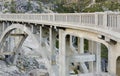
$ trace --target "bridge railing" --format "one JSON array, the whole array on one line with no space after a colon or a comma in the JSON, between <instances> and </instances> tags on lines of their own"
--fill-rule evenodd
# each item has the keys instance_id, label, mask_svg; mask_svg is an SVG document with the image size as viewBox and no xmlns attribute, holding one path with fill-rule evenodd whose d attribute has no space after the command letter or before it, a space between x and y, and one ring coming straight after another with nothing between
<instances>
[{"instance_id":1,"label":"bridge railing","mask_svg":"<svg viewBox=\"0 0 120 76\"><path fill-rule=\"evenodd\" d=\"M52 23L50 22L54 23L73 24L73 25L82 26L80 25L95 27L93 26L103 28L107 29L106 28L111 30L112 29L120 29L120 13L108 12L110 13L106 12L99 12L97 13L65 13L61 14L57 13L43 14L0 14L0 20L16 21L20 21L22 22L26 21L27 23L27 21L40 22L46 22L50 23L48 22Z\"/></svg>"}]
</instances>

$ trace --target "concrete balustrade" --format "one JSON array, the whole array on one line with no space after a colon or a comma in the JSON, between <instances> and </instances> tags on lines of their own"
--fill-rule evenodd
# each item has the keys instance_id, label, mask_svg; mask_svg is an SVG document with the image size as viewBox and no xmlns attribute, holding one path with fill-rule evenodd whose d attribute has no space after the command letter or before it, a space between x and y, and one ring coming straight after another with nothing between
<instances>
[{"instance_id":1,"label":"concrete balustrade","mask_svg":"<svg viewBox=\"0 0 120 76\"><path fill-rule=\"evenodd\" d=\"M95 27L105 28L104 29L106 28L111 30L112 28L116 29L120 28L119 26L120 14L118 13L108 12L110 13L104 12L98 12L96 13L63 13L57 14L59 13L42 14L0 14L0 20L15 21L19 21L17 22L22 21L20 22L27 21L33 21L35 24L36 20L38 22L46 22L50 23L49 22L54 24L55 23L72 24L76 25L76 23L78 27L83 25L92 27L96 26Z\"/></svg>"}]
</instances>

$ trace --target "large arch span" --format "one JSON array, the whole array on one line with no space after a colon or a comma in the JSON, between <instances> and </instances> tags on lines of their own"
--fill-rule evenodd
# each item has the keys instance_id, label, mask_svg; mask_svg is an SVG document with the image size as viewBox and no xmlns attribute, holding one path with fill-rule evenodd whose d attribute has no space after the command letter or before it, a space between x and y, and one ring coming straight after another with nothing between
<instances>
[{"instance_id":1,"label":"large arch span","mask_svg":"<svg viewBox=\"0 0 120 76\"><path fill-rule=\"evenodd\" d=\"M47 68L48 73L49 72L53 72L51 73L54 74L53 69L50 68L50 62L48 58L49 57L48 54L46 54L47 51L42 49L41 47L40 49L40 43L39 42L34 35L25 25L19 24L13 24L9 26L5 29L5 32L4 30L0 38L0 51L2 54L1 50L1 46L2 48L3 44L9 35L10 35L13 30L18 29L24 32L23 38L19 41L21 42L17 42L19 43L14 47L13 52L17 52L15 53L14 54L14 59L12 63L15 65L16 65L16 63L18 56L17 56L20 51L20 49L22 46L27 37L30 36L32 40L35 44L38 44L34 47L37 47L33 50L35 50L36 55L40 57L41 59L41 56L44 61L42 61L46 63L44 64Z\"/></svg>"},{"instance_id":2,"label":"large arch span","mask_svg":"<svg viewBox=\"0 0 120 76\"><path fill-rule=\"evenodd\" d=\"M13 24L11 25L7 28L6 29L3 33L0 38L0 47L2 47L3 44L6 39L13 30L18 29L24 32L26 33L24 34L28 34L27 35L32 37L32 40L38 45L36 47L38 51L36 52L39 54L44 58L48 58L47 57L44 52L44 51L38 49L40 49L39 46L40 45L36 38L35 37L25 25L19 24ZM17 47L20 48L21 48L23 43L24 42L26 38L24 39L23 40L20 46ZM1 49L2 48L0 48L0 49Z\"/></svg>"}]
</instances>

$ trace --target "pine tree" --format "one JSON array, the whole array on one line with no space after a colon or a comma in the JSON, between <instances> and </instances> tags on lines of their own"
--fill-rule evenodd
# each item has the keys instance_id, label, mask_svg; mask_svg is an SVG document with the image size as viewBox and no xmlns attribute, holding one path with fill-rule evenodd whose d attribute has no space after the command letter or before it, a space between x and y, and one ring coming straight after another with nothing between
<instances>
[{"instance_id":1,"label":"pine tree","mask_svg":"<svg viewBox=\"0 0 120 76\"><path fill-rule=\"evenodd\" d=\"M11 13L16 13L16 5L14 0L11 0L11 5L10 9Z\"/></svg>"},{"instance_id":2,"label":"pine tree","mask_svg":"<svg viewBox=\"0 0 120 76\"><path fill-rule=\"evenodd\" d=\"M32 1L28 0L27 9L27 11L30 11L32 9L31 6L31 2Z\"/></svg>"}]
</instances>

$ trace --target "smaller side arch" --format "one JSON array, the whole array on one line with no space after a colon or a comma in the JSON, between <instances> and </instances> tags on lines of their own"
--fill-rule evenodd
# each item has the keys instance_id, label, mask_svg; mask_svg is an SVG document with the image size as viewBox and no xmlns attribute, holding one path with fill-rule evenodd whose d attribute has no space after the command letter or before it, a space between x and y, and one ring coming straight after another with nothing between
<instances>
[{"instance_id":1,"label":"smaller side arch","mask_svg":"<svg viewBox=\"0 0 120 76\"><path fill-rule=\"evenodd\" d=\"M66 29L65 31L65 35L69 35L76 36L82 38L83 38L94 41L104 44L107 48L109 48L109 44L105 41L100 39L97 37L99 34L92 32L84 31L80 30Z\"/></svg>"}]
</instances>

